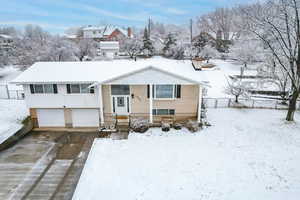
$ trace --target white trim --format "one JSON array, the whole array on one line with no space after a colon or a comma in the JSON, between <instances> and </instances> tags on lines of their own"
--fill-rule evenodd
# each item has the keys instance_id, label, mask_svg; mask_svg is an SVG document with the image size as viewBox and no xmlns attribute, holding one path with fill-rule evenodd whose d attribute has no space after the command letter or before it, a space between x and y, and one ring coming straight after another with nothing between
<instances>
[{"instance_id":1,"label":"white trim","mask_svg":"<svg viewBox=\"0 0 300 200\"><path fill-rule=\"evenodd\" d=\"M177 99L175 95L176 85L177 84L157 84L153 85L154 87L154 98L152 99L157 100L176 100ZM159 85L172 85L173 87L173 93L172 91L173 97L171 98L157 98L156 95L156 87Z\"/></svg>"},{"instance_id":2,"label":"white trim","mask_svg":"<svg viewBox=\"0 0 300 200\"><path fill-rule=\"evenodd\" d=\"M198 104L198 115L197 120L199 124L201 121L201 114L202 100L202 89L201 85L198 85L199 89Z\"/></svg>"},{"instance_id":3,"label":"white trim","mask_svg":"<svg viewBox=\"0 0 300 200\"><path fill-rule=\"evenodd\" d=\"M114 114L116 113L114 112L113 111L113 97L124 96L128 96L129 98L129 103L128 101L129 105L129 111L128 116L131 112L131 85L129 85L129 95L112 95L111 86L112 85L108 85L109 87L109 91L111 106L111 113Z\"/></svg>"},{"instance_id":4,"label":"white trim","mask_svg":"<svg viewBox=\"0 0 300 200\"><path fill-rule=\"evenodd\" d=\"M118 97L124 97L126 100L126 105L125 103L126 111L127 113L123 114L119 114L117 115L129 115L131 112L131 100L130 95L111 95L111 103L112 107L111 111L112 109L112 114L118 114L116 113L116 106L115 108L115 112L113 112L113 97L117 98ZM129 111L128 113L127 111L128 109ZM128 103L127 101L128 98Z\"/></svg>"},{"instance_id":5,"label":"white trim","mask_svg":"<svg viewBox=\"0 0 300 200\"><path fill-rule=\"evenodd\" d=\"M149 98L149 121L151 125L153 122L153 112L152 114L153 106L153 93L152 95L153 91L153 86L151 83L149 86L149 95L150 93Z\"/></svg>"},{"instance_id":6,"label":"white trim","mask_svg":"<svg viewBox=\"0 0 300 200\"><path fill-rule=\"evenodd\" d=\"M102 89L102 85L100 85L98 86L99 98L99 110L100 114L99 112L100 116L99 114L100 118L100 124L103 125L104 123L104 117L103 102L103 98Z\"/></svg>"},{"instance_id":7,"label":"white trim","mask_svg":"<svg viewBox=\"0 0 300 200\"><path fill-rule=\"evenodd\" d=\"M122 74L124 75L117 76L113 78L111 78L101 82L99 83L105 84L109 84L109 83L120 79L123 78L139 73L147 70L151 70L152 69L160 72L174 77L180 79L184 80L191 83L192 84L201 84L201 83L195 80L190 79L186 77L167 71L151 66L149 66L141 69L135 70L131 72L127 73ZM134 84L129 84L132 85Z\"/></svg>"}]
</instances>

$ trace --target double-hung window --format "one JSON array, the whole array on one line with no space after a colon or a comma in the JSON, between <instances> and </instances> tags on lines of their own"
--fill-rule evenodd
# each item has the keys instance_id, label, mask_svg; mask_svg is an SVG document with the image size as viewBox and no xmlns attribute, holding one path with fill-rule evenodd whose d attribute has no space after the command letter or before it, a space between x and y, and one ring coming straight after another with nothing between
<instances>
[{"instance_id":1,"label":"double-hung window","mask_svg":"<svg viewBox=\"0 0 300 200\"><path fill-rule=\"evenodd\" d=\"M152 90L152 94L154 99L170 99L181 98L181 85L175 85L167 84L163 85L161 84L159 85L153 85ZM147 98L151 97L150 96L150 87L151 86L147 85Z\"/></svg>"},{"instance_id":2,"label":"double-hung window","mask_svg":"<svg viewBox=\"0 0 300 200\"><path fill-rule=\"evenodd\" d=\"M155 85L155 90L154 92L155 98L160 99L173 99L174 97L174 85Z\"/></svg>"},{"instance_id":3,"label":"double-hung window","mask_svg":"<svg viewBox=\"0 0 300 200\"><path fill-rule=\"evenodd\" d=\"M57 92L57 85L55 84L30 84L30 90L32 94L45 94L43 93L52 94L56 94Z\"/></svg>"},{"instance_id":4,"label":"double-hung window","mask_svg":"<svg viewBox=\"0 0 300 200\"><path fill-rule=\"evenodd\" d=\"M94 87L90 87L89 89L90 84L67 84L67 93L70 94L83 94L94 93Z\"/></svg>"}]
</instances>

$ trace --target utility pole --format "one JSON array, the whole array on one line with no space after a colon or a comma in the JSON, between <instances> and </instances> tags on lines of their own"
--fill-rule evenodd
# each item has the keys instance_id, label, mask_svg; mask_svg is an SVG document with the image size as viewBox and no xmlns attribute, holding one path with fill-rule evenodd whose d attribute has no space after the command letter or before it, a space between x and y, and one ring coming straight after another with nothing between
<instances>
[{"instance_id":1,"label":"utility pole","mask_svg":"<svg viewBox=\"0 0 300 200\"><path fill-rule=\"evenodd\" d=\"M190 56L192 60L192 46L193 42L192 44L193 40L193 19L190 19Z\"/></svg>"},{"instance_id":2,"label":"utility pole","mask_svg":"<svg viewBox=\"0 0 300 200\"><path fill-rule=\"evenodd\" d=\"M148 37L150 40L151 28L151 18L149 16L148 25Z\"/></svg>"},{"instance_id":3,"label":"utility pole","mask_svg":"<svg viewBox=\"0 0 300 200\"><path fill-rule=\"evenodd\" d=\"M193 35L193 21L194 20L190 19L190 41L192 45Z\"/></svg>"}]
</instances>

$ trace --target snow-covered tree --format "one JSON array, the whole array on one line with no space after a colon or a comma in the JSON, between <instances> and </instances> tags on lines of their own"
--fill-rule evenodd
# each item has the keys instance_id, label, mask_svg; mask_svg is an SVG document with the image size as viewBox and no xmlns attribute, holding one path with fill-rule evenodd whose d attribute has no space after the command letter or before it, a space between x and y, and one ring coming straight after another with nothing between
<instances>
[{"instance_id":1,"label":"snow-covered tree","mask_svg":"<svg viewBox=\"0 0 300 200\"><path fill-rule=\"evenodd\" d=\"M41 59L41 60L50 61L77 61L78 59L76 56L78 49L75 44L75 43L72 42L64 39L58 36L54 36L49 44L48 51Z\"/></svg>"},{"instance_id":2,"label":"snow-covered tree","mask_svg":"<svg viewBox=\"0 0 300 200\"><path fill-rule=\"evenodd\" d=\"M241 13L241 17L247 18L247 28L260 39L264 42L265 45L274 57L279 66L289 77L291 84L291 93L289 99L289 107L286 119L288 121L293 121L297 102L300 92L300 19L300 4L299 0L271 0L265 3L257 3L247 7L245 7Z\"/></svg>"},{"instance_id":3,"label":"snow-covered tree","mask_svg":"<svg viewBox=\"0 0 300 200\"><path fill-rule=\"evenodd\" d=\"M219 31L220 34L221 32L221 39L226 40L230 40L231 38L230 34L234 32L234 26L233 22L234 16L231 10L232 9L224 8L217 8L216 10L212 12L202 16L198 17L197 22L198 29L208 33L214 33L216 37Z\"/></svg>"},{"instance_id":4,"label":"snow-covered tree","mask_svg":"<svg viewBox=\"0 0 300 200\"><path fill-rule=\"evenodd\" d=\"M141 41L139 39L135 38L129 38L131 39L126 39L123 43L121 47L121 50L126 52L130 57L130 58L134 58L135 57L141 52L143 45Z\"/></svg>"},{"instance_id":5,"label":"snow-covered tree","mask_svg":"<svg viewBox=\"0 0 300 200\"><path fill-rule=\"evenodd\" d=\"M82 61L83 61L88 57L92 58L96 56L97 52L98 43L91 39L81 39L77 44L77 46L78 50L76 54L79 60Z\"/></svg>"},{"instance_id":6,"label":"snow-covered tree","mask_svg":"<svg viewBox=\"0 0 300 200\"><path fill-rule=\"evenodd\" d=\"M249 39L245 40L238 40L234 41L233 47L232 45L230 49L230 54L231 58L238 61L242 64L243 64L246 69L247 69L248 65L256 61L260 60L260 52L262 51L259 44L259 41L252 39L253 40Z\"/></svg>"},{"instance_id":7,"label":"snow-covered tree","mask_svg":"<svg viewBox=\"0 0 300 200\"><path fill-rule=\"evenodd\" d=\"M193 51L195 56L199 56L201 51L203 50L205 46L209 45L213 47L215 47L216 43L215 44L215 39L209 34L205 32L201 32L198 36L194 37L192 43Z\"/></svg>"},{"instance_id":8,"label":"snow-covered tree","mask_svg":"<svg viewBox=\"0 0 300 200\"><path fill-rule=\"evenodd\" d=\"M175 48L177 44L177 40L174 34L173 33L169 33L165 39L164 42L163 53L166 57L170 57L172 56L174 52L173 53L174 46Z\"/></svg>"},{"instance_id":9,"label":"snow-covered tree","mask_svg":"<svg viewBox=\"0 0 300 200\"><path fill-rule=\"evenodd\" d=\"M276 60L272 54L266 54L265 57L264 61L258 68L258 77L262 77L260 81L262 85L263 84L270 83L276 85L283 103L285 104L288 97L291 86L290 80L288 76L288 73L286 72L281 68Z\"/></svg>"},{"instance_id":10,"label":"snow-covered tree","mask_svg":"<svg viewBox=\"0 0 300 200\"><path fill-rule=\"evenodd\" d=\"M214 48L209 45L206 45L202 50L199 55L204 58L206 59L207 63L208 63L210 59L216 57L218 55L218 51Z\"/></svg>"}]
</instances>

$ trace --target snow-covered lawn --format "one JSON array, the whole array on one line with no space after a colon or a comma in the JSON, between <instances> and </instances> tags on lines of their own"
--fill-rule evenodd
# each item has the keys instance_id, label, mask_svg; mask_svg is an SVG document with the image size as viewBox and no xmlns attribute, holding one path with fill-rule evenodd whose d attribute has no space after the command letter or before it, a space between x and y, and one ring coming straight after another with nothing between
<instances>
[{"instance_id":1,"label":"snow-covered lawn","mask_svg":"<svg viewBox=\"0 0 300 200\"><path fill-rule=\"evenodd\" d=\"M21 72L18 68L17 68L14 66L6 66L8 67L0 68L0 84L8 84L10 90L21 90L23 89L22 86L18 86L14 84L12 84L8 83L22 73Z\"/></svg>"},{"instance_id":2,"label":"snow-covered lawn","mask_svg":"<svg viewBox=\"0 0 300 200\"><path fill-rule=\"evenodd\" d=\"M238 200L280 200L284 199L293 200L298 200L300 195L300 122L291 123L284 122L285 111L269 110L229 109L212 109L207 113L213 126L194 134L190 134L187 130L175 131L166 134L157 129L151 129L145 135L132 133L127 140L120 141L107 139L99 139L95 141L73 197L74 200L111 199L141 199L145 200L192 199L219 200L223 199ZM300 119L300 115L298 112L296 118Z\"/></svg>"},{"instance_id":3,"label":"snow-covered lawn","mask_svg":"<svg viewBox=\"0 0 300 200\"><path fill-rule=\"evenodd\" d=\"M6 100L0 99L0 144L22 127L21 121L28 115L28 109L27 109L24 101L22 100Z\"/></svg>"},{"instance_id":4,"label":"snow-covered lawn","mask_svg":"<svg viewBox=\"0 0 300 200\"><path fill-rule=\"evenodd\" d=\"M237 63L233 61L228 60L222 61L224 60L215 59L215 60L210 61L216 65L216 68L201 71L200 73L204 73L211 87L209 88L208 89L207 97L214 98L216 98L233 97L225 93L225 88L228 84L227 79L228 79L230 75L239 75L240 73L240 69L243 65ZM246 70L245 71L245 75L256 75L257 71L256 70L258 64L253 64L255 65L249 65L248 69Z\"/></svg>"},{"instance_id":5,"label":"snow-covered lawn","mask_svg":"<svg viewBox=\"0 0 300 200\"><path fill-rule=\"evenodd\" d=\"M9 90L22 90L22 86L18 86L14 84L9 84L9 82L21 73L16 67L12 66L8 66L4 68L0 68L0 144L22 127L21 121L28 115L28 111L26 107L25 102L22 100L13 100L1 99L2 98L7 98L7 93L5 85L7 84Z\"/></svg>"}]
</instances>

